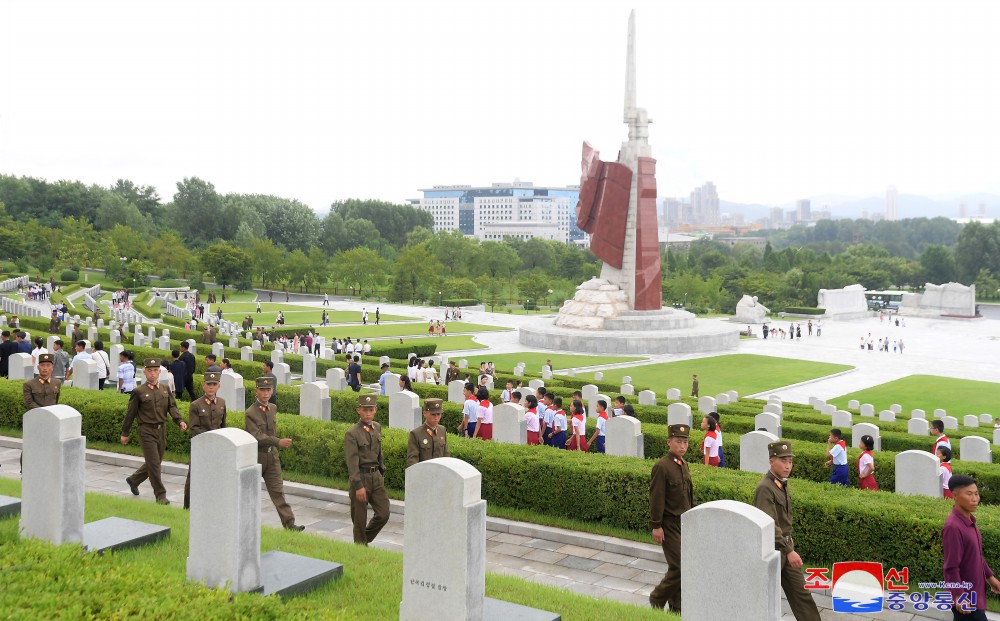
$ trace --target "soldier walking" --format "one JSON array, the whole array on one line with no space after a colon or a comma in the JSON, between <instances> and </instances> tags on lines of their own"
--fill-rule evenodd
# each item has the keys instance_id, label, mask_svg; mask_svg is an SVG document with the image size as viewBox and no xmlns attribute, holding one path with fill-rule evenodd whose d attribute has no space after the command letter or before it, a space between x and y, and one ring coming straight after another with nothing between
<instances>
[{"instance_id":1,"label":"soldier walking","mask_svg":"<svg viewBox=\"0 0 1000 621\"><path fill-rule=\"evenodd\" d=\"M189 420L192 439L201 433L226 427L226 404L224 399L216 396L220 385L221 372L205 372L203 380L203 396L189 404ZM190 509L190 488L191 468L189 468L184 491L184 509Z\"/></svg>"},{"instance_id":2,"label":"soldier walking","mask_svg":"<svg viewBox=\"0 0 1000 621\"><path fill-rule=\"evenodd\" d=\"M359 422L345 433L344 442L347 466L349 474L350 486L351 513L354 526L354 542L366 546L373 541L389 519L390 504L384 484L383 475L385 471L383 459L380 425L374 419L377 409L377 397L373 394L359 395ZM368 504L371 504L374 514L371 520L366 524Z\"/></svg>"},{"instance_id":3,"label":"soldier walking","mask_svg":"<svg viewBox=\"0 0 1000 621\"><path fill-rule=\"evenodd\" d=\"M276 405L268 402L275 387L275 379L271 377L258 377L256 381L256 402L246 410L246 429L258 442L258 462L262 467L262 474L268 493L276 509L284 529L296 531L304 531L304 526L296 525L294 515L284 496L281 465L277 449L290 447L293 443L290 438L278 438L276 427Z\"/></svg>"},{"instance_id":4,"label":"soldier walking","mask_svg":"<svg viewBox=\"0 0 1000 621\"><path fill-rule=\"evenodd\" d=\"M651 473L650 490L650 524L654 541L661 544L668 567L665 576L649 595L650 605L654 608L662 609L667 605L675 612L681 612L681 515L693 507L693 490L689 469L683 458L688 448L690 426L683 424L669 425L668 446L669 452L655 464Z\"/></svg>"}]
</instances>

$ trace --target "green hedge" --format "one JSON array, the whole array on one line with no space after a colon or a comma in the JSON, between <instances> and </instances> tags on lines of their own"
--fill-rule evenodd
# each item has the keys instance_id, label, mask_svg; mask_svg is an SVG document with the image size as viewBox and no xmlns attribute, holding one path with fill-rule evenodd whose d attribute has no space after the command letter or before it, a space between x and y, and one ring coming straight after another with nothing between
<instances>
[{"instance_id":1,"label":"green hedge","mask_svg":"<svg viewBox=\"0 0 1000 621\"><path fill-rule=\"evenodd\" d=\"M826 311L826 309L811 307L786 307L784 312L789 313L797 314L816 315L823 315Z\"/></svg>"},{"instance_id":2,"label":"green hedge","mask_svg":"<svg viewBox=\"0 0 1000 621\"><path fill-rule=\"evenodd\" d=\"M479 300L475 299L467 298L455 298L451 299L443 299L442 305L448 307L458 307L475 306L479 304Z\"/></svg>"}]
</instances>

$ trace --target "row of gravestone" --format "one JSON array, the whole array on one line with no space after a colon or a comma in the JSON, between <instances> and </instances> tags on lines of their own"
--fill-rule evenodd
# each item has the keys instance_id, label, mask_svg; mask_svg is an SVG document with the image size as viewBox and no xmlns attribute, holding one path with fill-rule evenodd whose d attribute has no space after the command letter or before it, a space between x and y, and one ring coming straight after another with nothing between
<instances>
[{"instance_id":1,"label":"row of gravestone","mask_svg":"<svg viewBox=\"0 0 1000 621\"><path fill-rule=\"evenodd\" d=\"M819 413L831 416L831 426L836 427L850 427L853 423L853 416L851 412L844 410L839 410L832 404L828 404L821 400L816 400L812 405ZM930 434L930 421L927 420L925 411L921 409L914 409L911 414L911 418L907 420L907 434L926 436ZM959 430L959 422L956 417L948 416L944 409L935 409L934 418L943 422L945 430ZM979 428L980 422L989 424L992 420L991 414L983 414L978 417L974 415L966 415L963 420L963 426L971 428ZM879 412L878 422L897 422L895 410L886 410ZM874 418L874 408L867 404L862 404L861 416L870 418ZM993 439L993 445L1000 445L1000 429L995 429ZM863 407L868 405L871 409Z\"/></svg>"},{"instance_id":2,"label":"row of gravestone","mask_svg":"<svg viewBox=\"0 0 1000 621\"><path fill-rule=\"evenodd\" d=\"M29 278L26 274L25 276L13 277L0 281L0 292L5 291L15 291L20 288L28 286L29 282Z\"/></svg>"},{"instance_id":3,"label":"row of gravestone","mask_svg":"<svg viewBox=\"0 0 1000 621\"><path fill-rule=\"evenodd\" d=\"M974 428L983 425L991 425L995 422L993 416L987 412L979 415L965 415L962 419L962 426ZM874 405L867 403L860 403L857 399L848 401L848 410L857 410L862 417L875 417L876 413ZM945 429L959 429L959 421L957 417L948 416L945 409L938 408L933 411L933 419L938 419L945 423ZM878 417L880 421L895 422L896 416L902 414L903 409L900 404L891 404L887 410L878 411ZM815 409L830 414L829 408L837 408L816 397L809 397L810 404ZM911 418L925 419L927 416L925 410L917 408L911 411Z\"/></svg>"},{"instance_id":4,"label":"row of gravestone","mask_svg":"<svg viewBox=\"0 0 1000 621\"><path fill-rule=\"evenodd\" d=\"M13 298L3 297L0 300L0 308L5 312L15 315L27 317L42 317L42 310L38 306L20 302Z\"/></svg>"}]
</instances>

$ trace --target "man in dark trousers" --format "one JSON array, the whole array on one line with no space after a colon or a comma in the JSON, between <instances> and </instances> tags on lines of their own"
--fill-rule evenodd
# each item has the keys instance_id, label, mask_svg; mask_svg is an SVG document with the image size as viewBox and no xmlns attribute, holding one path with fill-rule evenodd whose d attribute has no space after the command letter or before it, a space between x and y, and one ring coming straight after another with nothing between
<instances>
[{"instance_id":1,"label":"man in dark trousers","mask_svg":"<svg viewBox=\"0 0 1000 621\"><path fill-rule=\"evenodd\" d=\"M344 442L346 461L349 474L351 513L354 529L354 542L366 546L373 541L389 519L390 504L384 484L384 466L380 425L374 419L377 409L377 397L373 394L359 395L359 422L345 433ZM367 510L370 503L374 512L371 521L367 522Z\"/></svg>"},{"instance_id":2,"label":"man in dark trousers","mask_svg":"<svg viewBox=\"0 0 1000 621\"><path fill-rule=\"evenodd\" d=\"M131 394L120 438L121 444L127 445L133 420L139 418L139 438L145 461L126 481L134 495L139 495L138 486L148 478L152 486L157 503L167 505L166 491L161 479L161 464L165 448L165 429L166 419L168 414L183 431L187 431L187 425L182 419L177 409L175 399L165 383L159 383L161 359L151 357L144 360L144 371L146 382L137 387Z\"/></svg>"},{"instance_id":3,"label":"man in dark trousers","mask_svg":"<svg viewBox=\"0 0 1000 621\"><path fill-rule=\"evenodd\" d=\"M768 444L770 468L758 485L755 491L753 505L774 519L775 549L781 553L781 568L780 575L781 585L794 617L798 621L822 621L819 612L810 592L806 590L802 571L803 561L796 551L792 534L792 513L791 500L788 488L788 478L792 469L793 457L791 443L785 440Z\"/></svg>"},{"instance_id":4,"label":"man in dark trousers","mask_svg":"<svg viewBox=\"0 0 1000 621\"><path fill-rule=\"evenodd\" d=\"M5 329L0 335L0 376L4 377L8 377L9 373L9 357L13 354L18 353L18 348L15 342L10 340L11 332Z\"/></svg>"},{"instance_id":5,"label":"man in dark trousers","mask_svg":"<svg viewBox=\"0 0 1000 621\"><path fill-rule=\"evenodd\" d=\"M283 527L288 530L303 531L305 526L296 525L294 515L284 496L281 466L278 449L290 447L293 439L278 437L276 427L276 406L268 401L275 387L275 379L268 377L258 377L256 381L255 395L257 400L246 410L245 417L246 431L258 441L258 462L262 467L262 474L268 494L277 511Z\"/></svg>"},{"instance_id":6,"label":"man in dark trousers","mask_svg":"<svg viewBox=\"0 0 1000 621\"><path fill-rule=\"evenodd\" d=\"M978 508L980 497L976 482L970 476L958 474L951 477L949 486L954 498L954 508L944 524L942 532L943 580L956 586L963 583L972 584L971 588L951 588L953 619L967 621L986 621L987 599L986 586L995 594L1000 594L1000 582L984 559L982 537L973 514Z\"/></svg>"},{"instance_id":7,"label":"man in dark trousers","mask_svg":"<svg viewBox=\"0 0 1000 621\"><path fill-rule=\"evenodd\" d=\"M194 392L194 375L196 368L196 360L193 354L190 353L188 343L185 341L180 343L180 355L179 359L185 364L186 369L186 373L183 384L183 391L179 385L177 386L178 396L182 395L185 389L187 391L192 401L197 398Z\"/></svg>"},{"instance_id":8,"label":"man in dark trousers","mask_svg":"<svg viewBox=\"0 0 1000 621\"><path fill-rule=\"evenodd\" d=\"M688 448L690 428L687 424L669 425L668 453L655 464L651 473L650 490L650 524L654 541L661 545L669 569L659 584L649 595L650 606L661 609L668 605L675 612L681 612L681 515L693 507L693 488L689 470L684 456Z\"/></svg>"},{"instance_id":9,"label":"man in dark trousers","mask_svg":"<svg viewBox=\"0 0 1000 621\"><path fill-rule=\"evenodd\" d=\"M226 404L224 399L216 396L220 385L221 372L206 372L203 381L203 389L204 395L190 404L189 409L189 420L192 439L201 433L226 427ZM190 467L185 483L184 508L189 510L190 504Z\"/></svg>"}]
</instances>

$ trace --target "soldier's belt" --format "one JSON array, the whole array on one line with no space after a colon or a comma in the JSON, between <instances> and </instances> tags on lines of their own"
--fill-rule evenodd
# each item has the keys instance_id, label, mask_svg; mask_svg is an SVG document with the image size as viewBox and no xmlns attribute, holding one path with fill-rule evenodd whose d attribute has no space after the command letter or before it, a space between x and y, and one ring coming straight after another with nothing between
<instances>
[{"instance_id":1,"label":"soldier's belt","mask_svg":"<svg viewBox=\"0 0 1000 621\"><path fill-rule=\"evenodd\" d=\"M362 466L360 469L362 473L374 473L379 471L378 466Z\"/></svg>"},{"instance_id":2,"label":"soldier's belt","mask_svg":"<svg viewBox=\"0 0 1000 621\"><path fill-rule=\"evenodd\" d=\"M269 446L265 448L259 448L258 451L260 453L271 453L275 447L271 446Z\"/></svg>"},{"instance_id":3,"label":"soldier's belt","mask_svg":"<svg viewBox=\"0 0 1000 621\"><path fill-rule=\"evenodd\" d=\"M156 428L160 428L163 424L164 423L143 423L139 422L140 426L148 427L156 429Z\"/></svg>"}]
</instances>

